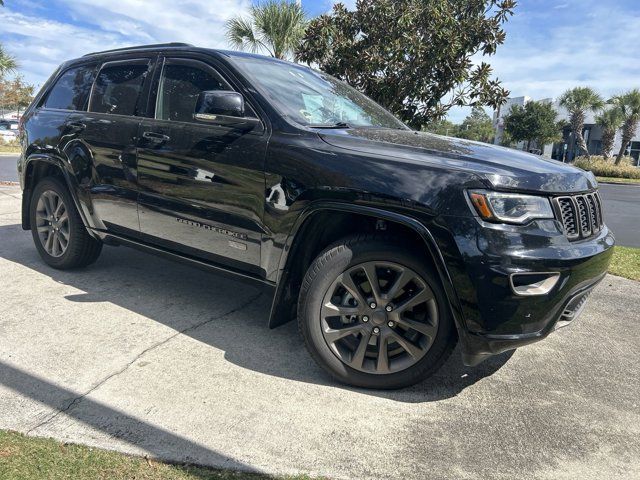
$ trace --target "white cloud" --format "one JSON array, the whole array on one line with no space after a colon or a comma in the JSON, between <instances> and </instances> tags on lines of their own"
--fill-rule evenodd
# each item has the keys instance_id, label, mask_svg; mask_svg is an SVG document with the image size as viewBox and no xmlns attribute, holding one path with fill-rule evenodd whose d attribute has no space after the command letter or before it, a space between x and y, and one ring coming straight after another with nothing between
<instances>
[{"instance_id":1,"label":"white cloud","mask_svg":"<svg viewBox=\"0 0 640 480\"><path fill-rule=\"evenodd\" d=\"M521 10L516 7L516 15L506 24L507 38L505 44L499 47L496 56L473 58L476 62L484 60L493 67L494 76L498 77L514 97L527 95L535 99L556 98L567 89L577 86L592 86L606 98L628 89L640 87L640 29L636 28L640 21L640 9L627 7L604 5L595 0L585 0L580 4L579 13L569 9L558 18L559 13L546 10ZM471 109L457 108L450 111L449 120L456 122L461 122Z\"/></svg>"},{"instance_id":2,"label":"white cloud","mask_svg":"<svg viewBox=\"0 0 640 480\"><path fill-rule=\"evenodd\" d=\"M224 24L231 16L245 12L251 0L187 0L183 1L163 0L114 0L110 1L96 0L66 0L64 16L70 17L70 21L50 20L45 17L42 7L32 5L29 0L18 0L0 11L0 37L5 48L18 59L27 81L41 85L60 63L90 52L130 45L178 41L192 43L202 47L227 48L224 32Z\"/></svg>"},{"instance_id":3,"label":"white cloud","mask_svg":"<svg viewBox=\"0 0 640 480\"><path fill-rule=\"evenodd\" d=\"M528 25L523 35L523 28L511 29L507 26L508 35L505 45L499 47L497 55L488 59L495 73L514 96L528 95L535 99L559 96L565 89L579 85L590 85L606 96L640 85L640 52L637 47L640 43L640 31L637 27L640 17L639 11L622 10L593 4L583 8L591 13L584 17L573 16L573 21L536 29L535 23Z\"/></svg>"}]
</instances>

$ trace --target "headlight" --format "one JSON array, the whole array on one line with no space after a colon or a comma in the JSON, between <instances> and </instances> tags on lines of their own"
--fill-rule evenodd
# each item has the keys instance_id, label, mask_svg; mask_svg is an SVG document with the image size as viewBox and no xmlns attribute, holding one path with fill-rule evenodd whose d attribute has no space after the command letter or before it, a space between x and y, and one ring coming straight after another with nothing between
<instances>
[{"instance_id":1,"label":"headlight","mask_svg":"<svg viewBox=\"0 0 640 480\"><path fill-rule=\"evenodd\" d=\"M554 218L554 214L549 199L544 197L530 195L506 193L486 191L471 191L469 194L471 201L480 216L485 220L519 224L524 224L534 219L550 219Z\"/></svg>"}]
</instances>

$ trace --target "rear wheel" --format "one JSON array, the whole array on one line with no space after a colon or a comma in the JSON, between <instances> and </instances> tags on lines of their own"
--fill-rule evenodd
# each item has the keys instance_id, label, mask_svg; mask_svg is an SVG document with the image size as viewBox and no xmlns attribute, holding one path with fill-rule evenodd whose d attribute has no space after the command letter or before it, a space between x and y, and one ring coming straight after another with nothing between
<instances>
[{"instance_id":1,"label":"rear wheel","mask_svg":"<svg viewBox=\"0 0 640 480\"><path fill-rule=\"evenodd\" d=\"M30 222L32 234L36 247L40 255L47 264L58 269L69 269L87 266L96 261L102 249L102 243L96 240L89 235L66 187L59 179L51 177L44 179L38 183L33 192L30 205Z\"/></svg>"},{"instance_id":2,"label":"rear wheel","mask_svg":"<svg viewBox=\"0 0 640 480\"><path fill-rule=\"evenodd\" d=\"M434 373L445 361L455 345L455 330L442 288L421 253L408 250L393 240L369 236L348 238L323 252L310 266L302 286L299 303L299 326L308 349L317 363L342 382L367 388L400 388L419 382Z\"/></svg>"}]
</instances>

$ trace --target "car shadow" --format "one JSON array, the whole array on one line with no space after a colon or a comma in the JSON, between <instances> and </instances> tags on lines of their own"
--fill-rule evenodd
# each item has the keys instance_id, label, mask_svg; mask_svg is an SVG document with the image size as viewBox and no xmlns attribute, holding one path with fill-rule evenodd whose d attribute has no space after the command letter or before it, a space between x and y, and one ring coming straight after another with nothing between
<instances>
[{"instance_id":1,"label":"car shadow","mask_svg":"<svg viewBox=\"0 0 640 480\"><path fill-rule=\"evenodd\" d=\"M57 282L69 285L85 293L65 296L68 301L86 303L88 308L93 304L98 309L101 302L109 302L148 318L225 352L225 359L239 366L264 374L309 383L335 386L336 382L314 363L305 350L294 321L271 331L267 326L271 299L256 288L207 271L197 269L124 247L105 247L101 256L95 264L83 270L61 271L50 268L40 259L32 242L30 232L24 232L19 225L0 226L0 258L16 263L48 276ZM508 352L491 358L474 368L464 366L457 348L446 363L434 376L415 386L395 391L366 390L343 386L343 388L402 402L430 402L450 398L482 379L492 375L508 361L513 352ZM194 324L189 318L203 318L203 312L222 310L227 313L205 316L206 321Z\"/></svg>"},{"instance_id":2,"label":"car shadow","mask_svg":"<svg viewBox=\"0 0 640 480\"><path fill-rule=\"evenodd\" d=\"M8 364L0 361L0 384L22 395L63 412L68 416L86 425L109 435L110 439L116 439L148 453L147 457L169 462L190 465L215 465L243 472L260 472L256 468L224 455L182 436L134 417L86 396L78 397L77 393L59 386ZM189 477L212 478L210 472L190 470ZM51 416L32 429L37 436L38 427L50 422L58 413ZM82 402L78 403L78 398L82 398Z\"/></svg>"}]
</instances>

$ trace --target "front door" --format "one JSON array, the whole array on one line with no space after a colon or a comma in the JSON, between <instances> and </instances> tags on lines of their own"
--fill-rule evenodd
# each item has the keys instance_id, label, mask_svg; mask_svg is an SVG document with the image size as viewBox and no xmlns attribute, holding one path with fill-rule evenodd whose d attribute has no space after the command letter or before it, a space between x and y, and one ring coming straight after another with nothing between
<instances>
[{"instance_id":1,"label":"front door","mask_svg":"<svg viewBox=\"0 0 640 480\"><path fill-rule=\"evenodd\" d=\"M234 269L260 275L260 246L263 234L264 188L264 163L267 144L267 135L262 124L252 130L227 124L202 123L193 119L198 95L205 90L234 90L214 67L198 60L181 58L166 58L157 78L155 118L142 120L138 150L139 211L141 232L146 239L165 248L218 263ZM254 116L253 110L248 106L248 116Z\"/></svg>"},{"instance_id":2,"label":"front door","mask_svg":"<svg viewBox=\"0 0 640 480\"><path fill-rule=\"evenodd\" d=\"M67 152L90 199L94 215L106 230L136 236L139 232L137 201L138 192L136 158L137 138L142 112L146 105L146 97L151 79L150 73L154 58L148 57L106 63L102 65L94 83L87 112L72 113L67 121L68 127L74 131L79 141L73 143L73 152Z\"/></svg>"}]
</instances>

